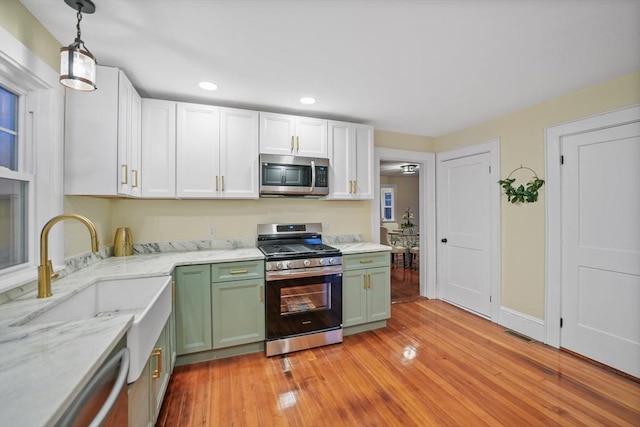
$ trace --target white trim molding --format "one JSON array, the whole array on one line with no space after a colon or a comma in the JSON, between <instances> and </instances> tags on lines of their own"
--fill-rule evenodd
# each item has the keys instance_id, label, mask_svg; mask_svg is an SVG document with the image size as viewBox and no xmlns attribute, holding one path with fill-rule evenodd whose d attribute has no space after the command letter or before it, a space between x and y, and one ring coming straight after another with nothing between
<instances>
[{"instance_id":1,"label":"white trim molding","mask_svg":"<svg viewBox=\"0 0 640 427\"><path fill-rule=\"evenodd\" d=\"M380 160L405 161L410 160L411 162L419 165L419 206L420 242L421 254L419 258L420 290L420 295L435 299L436 293L436 257L435 230L436 226L435 171L435 157L434 153L375 147L374 152L374 164L375 196L372 205L372 241L380 243L380 233L379 228L381 224L380 207Z\"/></svg>"},{"instance_id":2,"label":"white trim molding","mask_svg":"<svg viewBox=\"0 0 640 427\"><path fill-rule=\"evenodd\" d=\"M640 121L640 105L634 105L628 107L545 128L545 159L546 181L545 185L546 201L546 242L545 255L546 261L545 294L545 334L544 343L557 348L561 346L560 322L561 314L562 269L561 188L561 165L560 161L562 140L564 137L611 127L633 122Z\"/></svg>"},{"instance_id":3,"label":"white trim molding","mask_svg":"<svg viewBox=\"0 0 640 427\"><path fill-rule=\"evenodd\" d=\"M544 341L545 333L545 325L543 320L525 314L502 306L500 309L500 325L541 342Z\"/></svg>"}]
</instances>

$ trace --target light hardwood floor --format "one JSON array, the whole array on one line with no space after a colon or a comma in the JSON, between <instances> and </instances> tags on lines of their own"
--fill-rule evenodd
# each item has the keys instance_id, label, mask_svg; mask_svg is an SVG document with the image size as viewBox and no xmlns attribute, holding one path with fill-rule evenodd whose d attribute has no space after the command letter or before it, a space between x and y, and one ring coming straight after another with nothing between
<instances>
[{"instance_id":1,"label":"light hardwood floor","mask_svg":"<svg viewBox=\"0 0 640 427\"><path fill-rule=\"evenodd\" d=\"M640 426L640 384L593 365L569 354L538 343L529 343L505 333L503 328L441 301L420 299L392 306L392 316L386 328L345 338L344 343L268 358L260 353L175 368L157 426L526 426Z\"/></svg>"}]
</instances>

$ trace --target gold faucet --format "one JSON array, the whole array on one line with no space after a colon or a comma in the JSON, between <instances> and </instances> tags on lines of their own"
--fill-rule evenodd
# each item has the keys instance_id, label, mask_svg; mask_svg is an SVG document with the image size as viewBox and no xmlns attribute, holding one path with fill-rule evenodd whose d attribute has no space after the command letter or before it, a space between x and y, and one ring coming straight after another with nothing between
<instances>
[{"instance_id":1,"label":"gold faucet","mask_svg":"<svg viewBox=\"0 0 640 427\"><path fill-rule=\"evenodd\" d=\"M57 273L54 275L52 264L48 257L48 234L52 227L57 223L65 219L76 219L86 225L89 230L90 234L93 252L99 252L99 244L95 225L86 217L76 214L62 214L53 218L46 223L42 230L40 238L40 265L38 268L38 298L46 298L52 296L51 287L51 281L52 277L57 278Z\"/></svg>"}]
</instances>

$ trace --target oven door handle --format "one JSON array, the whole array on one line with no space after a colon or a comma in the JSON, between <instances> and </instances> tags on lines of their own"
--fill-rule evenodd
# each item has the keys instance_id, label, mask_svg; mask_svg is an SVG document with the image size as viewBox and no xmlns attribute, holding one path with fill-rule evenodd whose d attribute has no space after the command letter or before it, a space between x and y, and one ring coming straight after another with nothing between
<instances>
[{"instance_id":1,"label":"oven door handle","mask_svg":"<svg viewBox=\"0 0 640 427\"><path fill-rule=\"evenodd\" d=\"M311 191L312 193L315 189L316 182L316 178L315 161L311 159L312 182L311 180Z\"/></svg>"},{"instance_id":2,"label":"oven door handle","mask_svg":"<svg viewBox=\"0 0 640 427\"><path fill-rule=\"evenodd\" d=\"M334 274L343 274L343 269L341 265L337 266L317 267L298 269L279 271L266 271L266 281L284 280L302 278L311 277L315 277Z\"/></svg>"}]
</instances>

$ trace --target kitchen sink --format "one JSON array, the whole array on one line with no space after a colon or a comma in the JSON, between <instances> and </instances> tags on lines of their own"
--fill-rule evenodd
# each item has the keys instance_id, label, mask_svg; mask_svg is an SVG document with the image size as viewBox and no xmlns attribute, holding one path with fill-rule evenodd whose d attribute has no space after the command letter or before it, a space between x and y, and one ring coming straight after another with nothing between
<instances>
[{"instance_id":1,"label":"kitchen sink","mask_svg":"<svg viewBox=\"0 0 640 427\"><path fill-rule=\"evenodd\" d=\"M128 382L132 383L139 377L154 346L171 312L171 276L154 277L133 278L110 280L102 280L95 283L57 304L26 324L38 324L85 319L107 316L128 315L134 315L133 323L127 334L127 346L130 352L130 365L128 377Z\"/></svg>"}]
</instances>

